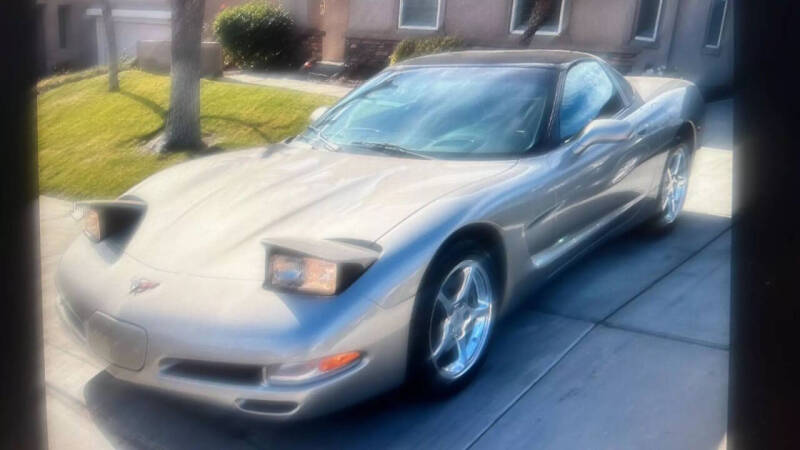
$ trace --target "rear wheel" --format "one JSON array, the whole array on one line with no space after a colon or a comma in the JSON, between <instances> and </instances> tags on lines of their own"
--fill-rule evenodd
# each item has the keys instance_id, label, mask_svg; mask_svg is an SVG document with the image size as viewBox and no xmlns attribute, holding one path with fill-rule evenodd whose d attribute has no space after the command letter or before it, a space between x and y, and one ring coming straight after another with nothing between
<instances>
[{"instance_id":1,"label":"rear wheel","mask_svg":"<svg viewBox=\"0 0 800 450\"><path fill-rule=\"evenodd\" d=\"M457 391L469 382L485 359L496 316L498 303L498 290L496 268L492 255L474 241L463 241L451 247L431 265L431 269L417 299L411 325L410 354L410 378L415 388L436 394L447 394Z\"/></svg>"},{"instance_id":2,"label":"rear wheel","mask_svg":"<svg viewBox=\"0 0 800 450\"><path fill-rule=\"evenodd\" d=\"M658 213L654 218L652 224L656 229L668 229L673 226L682 210L685 201L688 188L689 172L689 146L683 142L669 153L663 174L659 190L658 205Z\"/></svg>"}]
</instances>

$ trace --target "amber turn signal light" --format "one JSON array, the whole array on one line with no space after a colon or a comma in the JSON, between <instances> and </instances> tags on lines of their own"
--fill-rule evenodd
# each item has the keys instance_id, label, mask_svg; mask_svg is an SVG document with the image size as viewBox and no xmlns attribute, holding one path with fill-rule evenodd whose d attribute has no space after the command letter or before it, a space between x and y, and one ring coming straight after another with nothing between
<instances>
[{"instance_id":1,"label":"amber turn signal light","mask_svg":"<svg viewBox=\"0 0 800 450\"><path fill-rule=\"evenodd\" d=\"M320 362L318 367L321 372L329 372L349 365L361 358L361 352L347 352L323 358Z\"/></svg>"}]
</instances>

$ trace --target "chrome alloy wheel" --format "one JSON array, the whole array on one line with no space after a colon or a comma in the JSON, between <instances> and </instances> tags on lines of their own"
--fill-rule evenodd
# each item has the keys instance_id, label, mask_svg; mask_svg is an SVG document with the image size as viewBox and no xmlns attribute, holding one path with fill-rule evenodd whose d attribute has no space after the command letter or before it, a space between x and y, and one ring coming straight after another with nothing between
<instances>
[{"instance_id":1,"label":"chrome alloy wheel","mask_svg":"<svg viewBox=\"0 0 800 450\"><path fill-rule=\"evenodd\" d=\"M465 260L451 270L440 287L434 303L434 309L431 319L429 331L429 343L430 357L436 370L445 379L457 379L468 371L480 357L486 346L492 322L494 295L489 275L479 262L474 260Z\"/></svg>"},{"instance_id":2,"label":"chrome alloy wheel","mask_svg":"<svg viewBox=\"0 0 800 450\"><path fill-rule=\"evenodd\" d=\"M665 225L670 224L675 221L681 210L686 197L688 182L688 156L685 147L680 147L671 154L668 160L661 187L662 193L661 204L662 220Z\"/></svg>"}]
</instances>

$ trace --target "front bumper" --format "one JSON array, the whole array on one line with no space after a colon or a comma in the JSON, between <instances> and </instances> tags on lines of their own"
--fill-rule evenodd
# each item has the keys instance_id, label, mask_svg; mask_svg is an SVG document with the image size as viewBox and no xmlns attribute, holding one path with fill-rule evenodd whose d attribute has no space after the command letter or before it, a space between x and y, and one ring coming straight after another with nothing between
<instances>
[{"instance_id":1,"label":"front bumper","mask_svg":"<svg viewBox=\"0 0 800 450\"><path fill-rule=\"evenodd\" d=\"M264 290L257 284L239 280L223 280L164 273L150 269L123 255L110 266L101 263L93 256L98 253L79 239L64 256L57 275L59 298L56 306L63 321L86 346L109 362L108 372L118 379L238 410L277 419L310 418L340 409L400 385L405 377L409 319L413 301L397 302L390 308L384 308L372 301L359 301L356 297L339 298L327 303L296 302ZM279 364L307 361L348 351L363 352L361 360L324 378L297 385L276 385L268 380L270 371ZM131 275L148 277L162 282L157 289L139 294L128 293Z\"/></svg>"},{"instance_id":2,"label":"front bumper","mask_svg":"<svg viewBox=\"0 0 800 450\"><path fill-rule=\"evenodd\" d=\"M294 419L314 417L340 409L397 386L403 382L405 367L404 336L386 336L382 339L364 344L364 356L357 362L323 378L300 385L271 385L267 375L274 361L262 364L253 360L238 360L220 353L218 358L201 360L174 356L186 353L181 351L171 352L169 344L152 340L144 328L115 318L101 311L95 311L87 321L81 321L72 310L69 302L60 296L57 306L62 321L90 350L110 363L106 370L117 379L251 414L265 416L275 419Z\"/></svg>"}]
</instances>

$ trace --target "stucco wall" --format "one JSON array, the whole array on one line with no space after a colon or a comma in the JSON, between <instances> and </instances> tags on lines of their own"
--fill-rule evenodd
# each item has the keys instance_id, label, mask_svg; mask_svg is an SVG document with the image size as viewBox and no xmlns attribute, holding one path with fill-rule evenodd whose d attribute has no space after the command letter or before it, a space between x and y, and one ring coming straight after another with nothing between
<instances>
[{"instance_id":1,"label":"stucco wall","mask_svg":"<svg viewBox=\"0 0 800 450\"><path fill-rule=\"evenodd\" d=\"M39 32L39 37L42 41L40 49L40 68L44 70L44 74L51 72L53 68L69 68L78 69L95 64L95 37L93 19L85 16L85 11L90 2L89 0L48 0L36 2L39 8L43 8L41 22L42 28ZM70 5L67 33L67 48L61 48L59 41L59 32L58 9L59 5Z\"/></svg>"},{"instance_id":2,"label":"stucco wall","mask_svg":"<svg viewBox=\"0 0 800 450\"><path fill-rule=\"evenodd\" d=\"M399 28L398 23L400 0L350 0L349 38L388 40L398 41L408 37L442 34L461 36L472 46L496 48L519 48L520 33L510 31L513 0L442 0L440 27L436 30L418 30ZM630 58L643 49L630 45L638 0L602 0L602 7L598 7L599 0L566 0L563 4L563 10L560 34L537 34L533 40L532 46L538 48L574 49L594 52L603 55L614 53L619 55L620 68L631 66Z\"/></svg>"},{"instance_id":3,"label":"stucco wall","mask_svg":"<svg viewBox=\"0 0 800 450\"><path fill-rule=\"evenodd\" d=\"M442 0L442 15L439 29L435 31L402 29L398 27L399 5L401 0L350 0L350 22L349 36L368 38L401 39L411 36L438 34L457 35L479 44L488 45L515 46L520 35L509 32L513 0ZM536 35L533 45L578 44L600 47L613 47L625 44L629 40L636 0L566 0L564 6L564 19L561 36ZM603 7L596 7L601 2Z\"/></svg>"},{"instance_id":4,"label":"stucco wall","mask_svg":"<svg viewBox=\"0 0 800 450\"><path fill-rule=\"evenodd\" d=\"M171 40L171 29L169 20L160 20L127 18L125 19L115 19L115 34L118 54L119 58L132 58L136 57L137 47L137 43L142 40ZM97 40L97 59L100 64L107 64L107 43L102 18L98 18L96 22Z\"/></svg>"},{"instance_id":5,"label":"stucco wall","mask_svg":"<svg viewBox=\"0 0 800 450\"><path fill-rule=\"evenodd\" d=\"M639 73L649 67L657 67L667 65L668 59L677 18L677 12L679 8L680 0L663 0L663 4L657 30L655 42L645 42L635 39L635 32L634 27L638 11L639 1L634 1L632 7L632 25L629 30L629 44L639 50L633 70Z\"/></svg>"},{"instance_id":6,"label":"stucco wall","mask_svg":"<svg viewBox=\"0 0 800 450\"><path fill-rule=\"evenodd\" d=\"M162 41L145 41L139 40L137 46L137 60L140 68L147 71L159 73L169 73L171 66L171 41L166 40ZM202 42L201 49L201 76L208 77L218 77L222 75L223 71L223 64L222 49L219 43L215 42Z\"/></svg>"},{"instance_id":7,"label":"stucco wall","mask_svg":"<svg viewBox=\"0 0 800 450\"><path fill-rule=\"evenodd\" d=\"M394 38L398 37L397 30L397 0L350 0L349 5L349 28L348 35L359 37L373 37Z\"/></svg>"},{"instance_id":8,"label":"stucco wall","mask_svg":"<svg viewBox=\"0 0 800 450\"><path fill-rule=\"evenodd\" d=\"M443 28L449 34L453 34L483 42L496 42L504 40L509 32L509 22L511 2L506 0L496 0L492 2L481 0L451 0L444 3L444 19Z\"/></svg>"},{"instance_id":9,"label":"stucco wall","mask_svg":"<svg viewBox=\"0 0 800 450\"><path fill-rule=\"evenodd\" d=\"M708 0L682 0L679 18L669 60L669 67L677 73L683 75L697 84L707 93L712 93L731 86L733 82L734 44L734 18L735 0L729 0L722 36L721 44L718 50L704 49L704 43L705 33L708 22L709 4Z\"/></svg>"},{"instance_id":10,"label":"stucco wall","mask_svg":"<svg viewBox=\"0 0 800 450\"><path fill-rule=\"evenodd\" d=\"M669 66L704 87L732 83L732 0L729 5L721 50L715 53L703 50L702 42L705 35L709 10L709 0L663 0L655 42L645 42L634 38L640 0L565 0L561 34L554 36L536 34L532 47L573 49L593 52L604 56L617 55L626 62L620 66L629 67L635 72L640 72L649 67ZM458 35L472 45L489 47L516 48L520 36L509 31L513 0L442 0L440 23L438 30L412 30L398 27L400 0L350 0L348 38L398 41L408 37L438 34Z\"/></svg>"},{"instance_id":11,"label":"stucco wall","mask_svg":"<svg viewBox=\"0 0 800 450\"><path fill-rule=\"evenodd\" d=\"M277 0L277 3L290 13L298 26L304 28L309 26L309 0Z\"/></svg>"},{"instance_id":12,"label":"stucco wall","mask_svg":"<svg viewBox=\"0 0 800 450\"><path fill-rule=\"evenodd\" d=\"M572 0L570 18L566 33L570 38L571 43L583 46L617 48L627 46L632 36L632 32L635 15L637 0L603 0L599 2L595 0Z\"/></svg>"}]
</instances>

